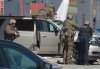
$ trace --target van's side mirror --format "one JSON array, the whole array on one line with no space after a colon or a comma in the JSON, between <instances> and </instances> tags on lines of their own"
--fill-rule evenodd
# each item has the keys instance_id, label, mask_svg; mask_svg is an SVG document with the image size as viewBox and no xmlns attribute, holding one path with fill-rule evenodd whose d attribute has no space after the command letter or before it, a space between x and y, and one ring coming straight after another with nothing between
<instances>
[{"instance_id":1,"label":"van's side mirror","mask_svg":"<svg viewBox=\"0 0 100 69\"><path fill-rule=\"evenodd\" d=\"M57 36L59 31L56 27L55 30L55 36Z\"/></svg>"}]
</instances>

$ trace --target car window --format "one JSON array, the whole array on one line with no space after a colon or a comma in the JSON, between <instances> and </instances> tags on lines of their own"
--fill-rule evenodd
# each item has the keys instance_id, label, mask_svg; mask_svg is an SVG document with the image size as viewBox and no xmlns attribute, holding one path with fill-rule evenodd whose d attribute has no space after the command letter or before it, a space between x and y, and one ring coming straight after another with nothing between
<instances>
[{"instance_id":1,"label":"car window","mask_svg":"<svg viewBox=\"0 0 100 69\"><path fill-rule=\"evenodd\" d=\"M45 21L41 20L37 20L36 22L39 29L39 30L43 32L44 30L44 32L48 31L47 27L47 23Z\"/></svg>"},{"instance_id":2,"label":"car window","mask_svg":"<svg viewBox=\"0 0 100 69\"><path fill-rule=\"evenodd\" d=\"M25 19L27 20L23 19L17 19L16 22L16 26L19 31L34 31L34 20L29 20Z\"/></svg>"},{"instance_id":3,"label":"car window","mask_svg":"<svg viewBox=\"0 0 100 69\"><path fill-rule=\"evenodd\" d=\"M63 22L61 21L54 21L61 29L63 26Z\"/></svg>"},{"instance_id":4,"label":"car window","mask_svg":"<svg viewBox=\"0 0 100 69\"><path fill-rule=\"evenodd\" d=\"M1 27L5 19L0 19L0 27Z\"/></svg>"},{"instance_id":5,"label":"car window","mask_svg":"<svg viewBox=\"0 0 100 69\"><path fill-rule=\"evenodd\" d=\"M7 58L11 67L11 68L16 69L39 69L39 63L35 57L33 58L31 57L33 56L31 56L26 53L24 52L26 51L21 51L21 50L17 48L9 47L5 46L4 49L5 52L7 56ZM23 49L22 48L22 50L23 50Z\"/></svg>"},{"instance_id":6,"label":"car window","mask_svg":"<svg viewBox=\"0 0 100 69\"><path fill-rule=\"evenodd\" d=\"M38 20L36 21L40 31L45 32L54 32L54 30L55 30L53 25L48 22L44 20Z\"/></svg>"},{"instance_id":7,"label":"car window","mask_svg":"<svg viewBox=\"0 0 100 69\"><path fill-rule=\"evenodd\" d=\"M53 25L51 24L49 24L49 30L50 32L54 32L55 30Z\"/></svg>"},{"instance_id":8,"label":"car window","mask_svg":"<svg viewBox=\"0 0 100 69\"><path fill-rule=\"evenodd\" d=\"M95 37L92 37L90 41L90 44L96 46L98 46L98 43Z\"/></svg>"}]
</instances>

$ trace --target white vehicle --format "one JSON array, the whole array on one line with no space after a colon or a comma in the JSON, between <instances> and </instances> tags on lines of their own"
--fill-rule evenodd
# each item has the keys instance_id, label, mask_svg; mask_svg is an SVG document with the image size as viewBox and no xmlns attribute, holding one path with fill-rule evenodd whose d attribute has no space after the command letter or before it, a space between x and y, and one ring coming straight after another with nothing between
<instances>
[{"instance_id":1,"label":"white vehicle","mask_svg":"<svg viewBox=\"0 0 100 69\"><path fill-rule=\"evenodd\" d=\"M19 17L10 16L8 17L0 17L0 21L1 23L3 22L3 25L1 26L2 27L0 28L4 30L10 19L13 18L16 20L16 26L19 31L20 35L21 36L17 38L13 41L20 44L31 50L38 48L40 50L38 50L39 52L37 53L42 54L58 54L59 45L58 45L60 41L59 39L60 33L60 29L55 23L48 19L42 19L36 18L38 19L32 19L32 17L23 17L19 16ZM2 36L5 34L2 33ZM1 32L3 32L1 31L3 30L0 30ZM3 26L4 25L5 25L5 27ZM2 38L4 37L2 37L0 36Z\"/></svg>"},{"instance_id":2,"label":"white vehicle","mask_svg":"<svg viewBox=\"0 0 100 69\"><path fill-rule=\"evenodd\" d=\"M90 41L89 56L89 62L92 64L98 60L96 59L100 59L100 33L99 35L94 33L94 34L91 40Z\"/></svg>"},{"instance_id":3,"label":"white vehicle","mask_svg":"<svg viewBox=\"0 0 100 69\"><path fill-rule=\"evenodd\" d=\"M100 59L100 33L96 32L94 32L92 37L89 43L90 43L89 52L89 58L88 59L90 64L94 64L92 63L97 62L97 59ZM77 39L78 37L78 32L77 30L74 40L76 45L79 46L79 40Z\"/></svg>"}]
</instances>

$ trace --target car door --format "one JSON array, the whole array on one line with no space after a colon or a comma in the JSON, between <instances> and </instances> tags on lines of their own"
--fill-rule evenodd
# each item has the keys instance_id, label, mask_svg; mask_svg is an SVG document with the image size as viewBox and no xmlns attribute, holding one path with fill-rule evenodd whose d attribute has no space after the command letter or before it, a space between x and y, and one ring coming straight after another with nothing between
<instances>
[{"instance_id":1,"label":"car door","mask_svg":"<svg viewBox=\"0 0 100 69\"><path fill-rule=\"evenodd\" d=\"M9 66L10 67L8 68L15 69L42 69L43 67L43 61L37 56L27 49L22 46L18 44L17 44L7 41L3 42L0 42L0 49L2 49L2 53L1 51L3 57L5 57L4 61L5 59L7 64L8 63ZM8 66L6 67L4 68L7 68Z\"/></svg>"},{"instance_id":2,"label":"car door","mask_svg":"<svg viewBox=\"0 0 100 69\"><path fill-rule=\"evenodd\" d=\"M41 37L40 51L39 53L50 54L48 53L53 54L57 54L58 50L58 47L59 35L55 35L58 34L54 32L57 32L57 26L56 28L53 24L46 20L37 20L38 26L40 31Z\"/></svg>"},{"instance_id":3,"label":"car door","mask_svg":"<svg viewBox=\"0 0 100 69\"><path fill-rule=\"evenodd\" d=\"M0 18L0 39L4 39L4 31L7 25L8 25L8 21L11 19L8 19Z\"/></svg>"},{"instance_id":4,"label":"car door","mask_svg":"<svg viewBox=\"0 0 100 69\"><path fill-rule=\"evenodd\" d=\"M17 19L16 22L16 26L20 34L20 37L17 38L13 41L20 44L21 44L26 47L26 48L31 49L31 48L35 43L36 45L36 27L34 21L35 20L29 19Z\"/></svg>"}]
</instances>

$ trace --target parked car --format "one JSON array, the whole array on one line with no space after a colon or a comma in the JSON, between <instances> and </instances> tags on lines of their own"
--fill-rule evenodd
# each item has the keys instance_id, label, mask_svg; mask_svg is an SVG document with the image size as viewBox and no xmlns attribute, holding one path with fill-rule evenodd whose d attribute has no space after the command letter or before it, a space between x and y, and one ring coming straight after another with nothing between
<instances>
[{"instance_id":1,"label":"parked car","mask_svg":"<svg viewBox=\"0 0 100 69\"><path fill-rule=\"evenodd\" d=\"M11 18L15 19L16 21L16 26L19 31L20 35L21 36L17 38L13 41L20 44L31 50L38 50L38 53L41 54L58 54L59 44L60 28L53 22L51 21L53 20L47 19L43 19L37 18L35 19L31 17L17 16L1 16L0 18L0 22L2 25L0 28L0 32L2 32L2 34L0 34L0 37L3 38L4 36L3 32L8 23ZM62 52L61 50L60 52Z\"/></svg>"},{"instance_id":2,"label":"parked car","mask_svg":"<svg viewBox=\"0 0 100 69\"><path fill-rule=\"evenodd\" d=\"M97 59L100 59L100 34L97 32L93 32L93 35L89 42L90 43L89 52L89 58L88 59L90 64L94 64L92 63L97 62ZM79 45L78 35L78 31L77 31L74 39L75 43L75 46L78 47Z\"/></svg>"},{"instance_id":3,"label":"parked car","mask_svg":"<svg viewBox=\"0 0 100 69\"><path fill-rule=\"evenodd\" d=\"M50 63L52 62L45 60L47 59L44 59L41 57L37 55L28 49L21 45L17 43L9 41L4 40L0 40L0 69L2 68L3 69L62 69L62 66L58 64L54 63Z\"/></svg>"},{"instance_id":4,"label":"parked car","mask_svg":"<svg viewBox=\"0 0 100 69\"><path fill-rule=\"evenodd\" d=\"M100 59L100 35L96 36L98 35L93 35L93 36L90 41L89 56L89 62L92 64L98 60L96 59Z\"/></svg>"}]
</instances>

